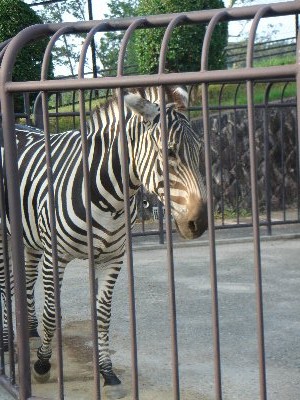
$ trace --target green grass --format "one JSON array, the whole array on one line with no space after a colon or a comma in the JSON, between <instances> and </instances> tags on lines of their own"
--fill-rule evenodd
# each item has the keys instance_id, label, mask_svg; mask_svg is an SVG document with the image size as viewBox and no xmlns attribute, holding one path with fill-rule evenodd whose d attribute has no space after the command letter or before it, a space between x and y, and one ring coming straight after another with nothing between
<instances>
[{"instance_id":1,"label":"green grass","mask_svg":"<svg viewBox=\"0 0 300 400\"><path fill-rule=\"evenodd\" d=\"M215 84L209 86L209 103L210 107L226 106L231 107L235 105L239 106L243 106L247 105L247 97L246 84L242 84L240 85L231 83L223 85L223 89L221 89L221 85ZM279 82L278 83L274 83L271 88L268 99L265 98L268 84L266 83L258 83L254 85L254 104L264 104L266 100L269 102L281 101L286 99L296 97L296 85L293 81L287 84ZM196 88L196 92L195 96L196 100L192 102L192 106L201 106L201 84ZM191 117L199 117L199 111L191 111Z\"/></svg>"},{"instance_id":2,"label":"green grass","mask_svg":"<svg viewBox=\"0 0 300 400\"><path fill-rule=\"evenodd\" d=\"M219 84L213 84L209 85L209 103L210 107L218 107L219 105L224 107L243 106L247 106L247 94L245 82L239 85L234 83L229 83L222 86ZM267 101L270 103L296 97L296 85L293 81L287 84L283 83L277 83L272 85ZM58 119L54 117L50 117L50 132L62 132L79 127L80 123L79 117L62 116ZM295 56L272 57L268 57L254 62L254 67L266 67L291 64L296 62ZM267 83L256 83L254 86L254 104L264 104L266 100L266 95ZM193 88L191 106L201 107L201 85L198 85ZM63 113L75 111L79 112L79 104L77 103L74 108L71 105L67 106L62 106L58 108L59 113ZM91 104L87 100L86 105L86 110L92 109L97 105L102 104L107 100L103 97L92 101ZM201 117L200 111L190 111L190 118L197 118ZM69 93L63 93L64 98L70 101L74 97ZM55 102L50 97L50 105L55 105ZM53 108L50 112L55 111Z\"/></svg>"},{"instance_id":3,"label":"green grass","mask_svg":"<svg viewBox=\"0 0 300 400\"><path fill-rule=\"evenodd\" d=\"M241 218L244 218L251 217L251 213L249 210L241 209L240 208L238 214L236 209L229 208L227 209L228 208L224 209L223 214L224 219L237 219L238 215L240 219ZM214 216L216 220L222 219L222 212L219 211L215 211Z\"/></svg>"},{"instance_id":4,"label":"green grass","mask_svg":"<svg viewBox=\"0 0 300 400\"><path fill-rule=\"evenodd\" d=\"M244 83L240 85L233 83L228 83L223 86L216 84L209 85L209 105L212 107L222 106L247 105L247 97L246 84ZM273 84L269 94L268 102L272 102L293 97L296 97L296 85L294 82L290 82L285 88L285 83L279 83ZM297 61L294 55L286 55L288 56L266 57L266 58L254 61L254 67L266 67L293 64ZM254 104L261 104L265 102L265 98L267 83L256 83L254 86ZM198 85L194 90L194 96L196 100L191 104L194 106L201 106L201 85ZM191 116L194 117L199 116L200 113L192 112Z\"/></svg>"},{"instance_id":5,"label":"green grass","mask_svg":"<svg viewBox=\"0 0 300 400\"><path fill-rule=\"evenodd\" d=\"M74 117L70 116L62 116L57 119L56 117L49 117L50 128L50 132L64 132L76 128L80 128L80 120L79 116ZM104 104L106 100L102 98L96 99L90 102L86 100L86 111L92 110L98 105ZM75 112L79 112L79 105L78 103L74 105L74 109L72 105L62 106L58 108L59 113ZM49 111L51 112L55 112L55 108Z\"/></svg>"},{"instance_id":6,"label":"green grass","mask_svg":"<svg viewBox=\"0 0 300 400\"><path fill-rule=\"evenodd\" d=\"M285 56L267 57L263 59L254 60L254 67L265 67L276 66L292 64L296 63L296 59L295 55L287 55Z\"/></svg>"}]
</instances>

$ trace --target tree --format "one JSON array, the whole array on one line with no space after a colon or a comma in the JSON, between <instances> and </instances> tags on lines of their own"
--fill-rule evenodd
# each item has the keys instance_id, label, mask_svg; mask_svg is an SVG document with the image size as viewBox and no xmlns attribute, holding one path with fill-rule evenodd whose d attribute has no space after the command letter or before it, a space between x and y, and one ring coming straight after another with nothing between
<instances>
[{"instance_id":1,"label":"tree","mask_svg":"<svg viewBox=\"0 0 300 400\"><path fill-rule=\"evenodd\" d=\"M175 29L170 40L167 56L166 69L173 72L190 71L200 70L201 54L201 49L206 27L203 23L198 25L182 26ZM143 73L153 73L157 72L159 54L162 40L165 30L161 29L154 29L140 30L136 33L135 44L135 50L140 71ZM223 1L219 0L184 0L140 0L137 12L140 15L146 15L183 12L224 7ZM225 66L225 56L224 49L227 44L227 23L221 23L215 28L210 47L209 58L209 69L218 69Z\"/></svg>"},{"instance_id":2,"label":"tree","mask_svg":"<svg viewBox=\"0 0 300 400\"><path fill-rule=\"evenodd\" d=\"M246 5L253 2L255 0L228 0L227 3L227 7L230 8L231 8L235 6L244 6L246 3Z\"/></svg>"},{"instance_id":3,"label":"tree","mask_svg":"<svg viewBox=\"0 0 300 400\"><path fill-rule=\"evenodd\" d=\"M42 23L42 19L34 12L29 5L20 0L0 0L0 43L14 36L23 29L31 25ZM18 81L35 80L40 79L40 75L41 65L46 45L47 45L47 39L42 39L29 44L21 50L18 56L14 67L12 76L14 81Z\"/></svg>"},{"instance_id":4,"label":"tree","mask_svg":"<svg viewBox=\"0 0 300 400\"><path fill-rule=\"evenodd\" d=\"M66 14L69 19L71 14L75 21L76 20L86 20L85 9L86 0L66 0L62 2L49 4L38 10L38 12L44 22L59 23L64 21ZM80 46L78 46L78 38L83 35L63 35L61 39L56 44L52 52L53 62L57 65L64 66L69 68L71 75L75 75L75 67L79 61L80 51Z\"/></svg>"},{"instance_id":5,"label":"tree","mask_svg":"<svg viewBox=\"0 0 300 400\"><path fill-rule=\"evenodd\" d=\"M99 57L103 66L104 70L104 75L110 75L115 74L116 70L120 44L124 35L124 32L117 31L117 32L106 32L100 40ZM112 18L119 18L128 17L136 15L136 9L138 2L137 0L126 1L118 0L113 0L108 2L108 6L110 10L109 14L105 14L105 18L111 19ZM131 66L136 65L134 45L133 41L131 41L128 46L126 57L125 61L127 66Z\"/></svg>"}]
</instances>

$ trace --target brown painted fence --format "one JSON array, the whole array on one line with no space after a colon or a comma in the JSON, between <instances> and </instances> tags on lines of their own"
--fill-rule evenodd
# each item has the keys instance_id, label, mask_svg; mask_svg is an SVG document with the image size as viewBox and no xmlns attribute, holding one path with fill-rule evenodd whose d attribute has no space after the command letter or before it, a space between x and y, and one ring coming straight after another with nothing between
<instances>
[{"instance_id":1,"label":"brown painted fence","mask_svg":"<svg viewBox=\"0 0 300 400\"><path fill-rule=\"evenodd\" d=\"M249 172L250 176L253 237L253 253L256 289L258 345L257 347L260 396L261 400L267 399L261 269L259 202L257 171L258 162L255 141L255 113L253 93L254 86L268 77L268 82L285 81L295 82L298 90L299 62L299 48L297 48L296 63L291 65L262 68L253 68L253 52L257 27L262 18L284 15L297 14L300 9L299 2L285 2L277 4L171 15L160 15L143 18L131 18L118 20L38 25L26 29L14 38L10 42L2 51L0 95L1 99L2 121L6 161L5 170L7 178L8 199L10 214L12 259L14 268L15 292L15 311L16 321L11 321L16 330L17 364L15 362L15 352L11 345L7 364L2 350L0 355L1 359L0 384L15 397L23 400L32 398L27 320L23 240L20 224L22 211L19 199L17 156L14 130L15 120L13 105L13 95L19 93L25 94L25 99L29 92L40 92L43 99L43 109L44 121L48 119L47 96L50 92L79 91L80 113L81 126L85 125L84 93L93 90L118 89L119 101L123 104L124 88L143 86L158 86L163 100L165 87L172 84L201 85L201 119L204 133L205 163L208 205L208 235L210 254L210 263L212 302L212 340L214 348L214 376L211 381L214 386L215 399L223 399L219 329L218 293L215 237L214 200L213 188L214 184L211 144L211 121L212 115L219 120L218 114L222 108L213 109L208 103L208 92L210 84L242 84L246 86L249 154ZM252 22L247 49L246 64L245 68L216 71L209 71L207 67L210 38L218 22L250 18ZM168 42L174 28L180 24L208 24L202 50L202 59L199 71L182 73L165 73L165 64ZM134 31L142 26L151 29L158 27L166 27L164 39L162 43L158 73L153 75L133 75L127 76L123 74L123 64L127 43ZM84 77L84 64L88 47L96 33L110 30L125 30L124 38L120 51L117 77L94 78L88 79ZM78 78L69 80L47 80L47 73L52 47L63 34L76 33L87 33L82 49L79 65ZM32 39L52 36L45 54L40 81L12 82L11 74L18 52ZM166 236L169 277L171 336L173 383L173 399L180 399L179 382L178 347L176 329L176 303L175 294L172 229L170 213L170 203L166 199ZM127 231L127 261L129 276L132 346L132 399L139 399L135 310L134 299L132 244L132 233L128 222ZM62 356L62 336L60 327L58 278L55 273L57 316L57 351L59 399L64 399L63 361ZM297 191L295 200L298 210L294 222L299 221L299 127L296 137ZM95 372L95 398L101 398L99 380ZM51 202L51 225L55 227L54 206ZM3 185L1 199L1 214L5 215ZM55 229L52 233L53 247L53 260L57 259L55 252ZM268 88L263 108L272 108L268 101ZM231 108L236 116L239 107L235 104L224 108ZM93 278L93 256L89 261L90 272ZM93 358L94 371L98 372L97 357ZM96 350L96 328L94 323L93 339ZM270 206L266 206L267 222L270 217ZM124 170L128 167L125 155L122 161ZM221 196L221 212L224 207L224 192ZM270 187L267 183L266 193L269 202ZM126 214L129 221L129 205L127 200ZM49 398L57 398L57 393L49 393ZM92 310L92 320L96 321L95 310ZM5 221L2 220L3 232L6 232ZM294 109L299 110L300 104L293 104ZM91 221L87 220L89 231L91 228ZM7 242L4 240L4 247L7 252ZM88 244L92 250L91 237ZM49 133L46 125L46 139ZM51 170L48 176L51 183ZM126 192L127 185L125 180L124 187ZM164 107L161 113L164 119ZM88 189L85 198L89 198ZM270 159L266 156L265 163ZM49 147L46 151L49 157ZM3 170L1 180L3 183ZM95 286L92 281L91 288Z\"/></svg>"}]
</instances>

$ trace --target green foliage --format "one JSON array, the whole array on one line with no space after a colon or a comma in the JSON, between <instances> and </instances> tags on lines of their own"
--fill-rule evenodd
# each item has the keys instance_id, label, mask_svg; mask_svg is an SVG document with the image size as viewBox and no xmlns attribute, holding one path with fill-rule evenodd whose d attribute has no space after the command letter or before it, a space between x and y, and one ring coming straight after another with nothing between
<instances>
[{"instance_id":1,"label":"green foliage","mask_svg":"<svg viewBox=\"0 0 300 400\"><path fill-rule=\"evenodd\" d=\"M14 36L23 29L31 25L42 23L41 19L32 9L29 5L20 0L0 0L0 43ZM19 54L13 71L13 81L21 81L36 80L40 78L40 70L44 52L48 40L39 40L34 42L33 42L22 49Z\"/></svg>"},{"instance_id":2,"label":"green foliage","mask_svg":"<svg viewBox=\"0 0 300 400\"><path fill-rule=\"evenodd\" d=\"M70 19L70 14L76 20L86 20L85 13L86 0L67 0L57 3L49 4L38 11L39 14L44 22L58 23L66 21L65 20L67 14ZM63 35L61 39L56 42L52 52L53 62L58 65L68 68L70 72L66 72L65 75L69 74L74 75L76 74L76 68L80 55L80 46L78 46L78 38L82 38L85 36L78 34L76 35Z\"/></svg>"},{"instance_id":3,"label":"green foliage","mask_svg":"<svg viewBox=\"0 0 300 400\"><path fill-rule=\"evenodd\" d=\"M103 75L114 75L116 71L119 52L121 42L125 32L116 31L118 32L107 32L100 40L99 57L105 71ZM129 1L114 0L108 2L108 6L110 10L109 14L105 14L105 18L109 19L114 18L120 18L129 17L135 15L136 11L137 1L133 0ZM131 41L128 46L126 55L125 64L129 66L136 65L136 59L135 54L134 43Z\"/></svg>"},{"instance_id":4,"label":"green foliage","mask_svg":"<svg viewBox=\"0 0 300 400\"><path fill-rule=\"evenodd\" d=\"M192 71L196 71L200 69L201 57L201 50L206 27L203 23L198 25L194 25L178 27L174 30L169 45L166 63L166 69L173 72ZM157 72L159 54L162 40L165 30L163 29L146 29L137 31L135 41L135 49L140 72L145 73L153 73ZM137 15L146 15L184 12L224 7L223 1L219 0L214 0L210 1L204 0L166 0L140 0L137 10ZM215 27L210 46L209 59L209 69L219 69L225 66L225 58L224 49L227 44L227 24L222 23Z\"/></svg>"}]
</instances>

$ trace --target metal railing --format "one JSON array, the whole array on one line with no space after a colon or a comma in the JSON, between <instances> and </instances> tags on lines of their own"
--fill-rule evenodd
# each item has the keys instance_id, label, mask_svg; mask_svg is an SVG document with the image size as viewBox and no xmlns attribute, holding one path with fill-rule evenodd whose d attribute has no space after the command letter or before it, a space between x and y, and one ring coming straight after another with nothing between
<instances>
[{"instance_id":1,"label":"metal railing","mask_svg":"<svg viewBox=\"0 0 300 400\"><path fill-rule=\"evenodd\" d=\"M1 362L0 384L8 390L14 397L23 400L32 398L26 300L26 279L22 228L20 224L22 220L22 207L20 203L20 191L18 179L17 150L15 139L15 116L13 106L13 95L17 93L42 92L46 140L49 136L47 101L47 95L54 91L58 92L78 90L80 94L80 115L81 127L84 131L86 117L84 103L84 92L90 90L117 89L120 104L123 104L125 88L144 86L158 86L160 90L161 114L165 119L164 94L165 86L172 84L201 84L203 136L205 151L205 163L208 209L208 231L212 303L212 340L214 351L214 399L219 400L223 398L219 320L217 266L215 231L212 159L211 151L209 87L212 83L223 83L242 82L246 84L248 129L249 133L249 152L253 240L253 251L257 313L257 327L258 343L257 347L260 399L267 400L267 394L263 313L260 240L260 229L257 172L257 156L255 134L254 82L264 80L267 75L269 79L284 80L295 80L299 89L299 58L294 65L263 68L253 68L253 50L257 26L261 19L267 17L294 14L299 12L299 4L295 2L284 2L263 6L258 6L170 15L162 15L106 21L37 25L26 29L16 36L2 52L0 93L4 142L7 197L10 214L10 241L15 291L16 342L18 359L16 367L14 348L10 346L9 355L9 368L5 366L3 349L0 354ZM253 19L247 49L246 66L235 70L207 71L210 39L217 23L237 19ZM124 76L122 70L123 58L129 38L138 27L153 29L157 27L168 27L161 47L159 73L152 75ZM203 42L201 66L197 72L165 73L164 62L168 46L168 42L174 28L181 24L198 24L207 24L206 34ZM122 30L126 31L121 49L117 76L111 77L86 79L83 74L86 50L97 31ZM87 33L80 60L78 78L70 80L49 80L45 78L51 54L51 47L62 34L82 32ZM44 57L42 76L40 81L20 82L12 82L11 73L18 53L29 41L46 36L53 36ZM167 264L169 276L170 307L173 399L179 400L180 396L177 330L176 332L176 308L172 230L170 203L166 201L166 222ZM132 234L129 222L130 218L129 198L125 197L126 230L127 242L126 247L129 282L129 288L132 354L132 399L137 400L139 396L136 331L136 325L132 245ZM58 393L48 393L53 398L64 398L63 358L62 354L63 344L60 323L60 302L55 229L55 211L53 199L51 199L51 168L48 169L50 218L53 248L52 253L54 274L56 306L58 385ZM94 399L101 398L97 352L96 324L97 318L95 309L92 307L94 355L93 365L94 371ZM92 225L91 218L87 218L88 242L90 252L89 263L92 297L95 295L93 248L91 236ZM8 246L5 221L2 217L5 268L8 269ZM1 179L2 192L1 215L5 215L3 179ZM123 171L127 170L127 160L125 155L122 161ZM268 109L272 107L268 101L268 88L264 107ZM49 167L51 158L49 146L46 150ZM86 199L91 198L87 184L85 190ZM88 160L85 158L84 169L88 175ZM128 186L125 178L124 190L128 197ZM299 172L299 146L297 144L297 160ZM298 126L296 139L299 145L299 130ZM298 94L297 111L300 107ZM11 325L10 337L13 337Z\"/></svg>"},{"instance_id":2,"label":"metal railing","mask_svg":"<svg viewBox=\"0 0 300 400\"><path fill-rule=\"evenodd\" d=\"M294 224L300 222L299 175L299 167L297 161L298 146L296 124L296 94L295 81L254 82L256 125L256 139L261 150L258 172L259 192L260 226L267 226L267 232L271 236L273 225ZM216 216L216 229L244 227L251 227L251 194L249 176L249 148L247 119L246 90L244 83L220 84L209 87L210 106L209 104L213 178L214 207ZM61 132L71 129L79 129L80 119L78 93L74 91L70 93L53 93L49 99L49 119L52 132ZM150 236L157 235L160 243L164 243L163 211L154 216L154 209L162 210L161 205L142 188L138 201L138 223L134 229L133 236ZM193 127L203 139L203 127L201 99L201 85L191 85L189 92L188 114ZM89 116L95 105L106 102L111 93L91 90L86 95L86 115ZM43 129L43 119L40 93L36 99L32 116L26 113L17 115L25 122L32 119L38 128ZM273 166L271 172L269 165Z\"/></svg>"}]
</instances>

